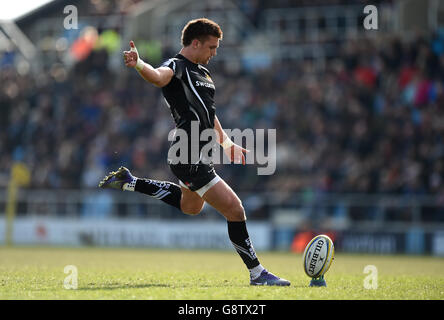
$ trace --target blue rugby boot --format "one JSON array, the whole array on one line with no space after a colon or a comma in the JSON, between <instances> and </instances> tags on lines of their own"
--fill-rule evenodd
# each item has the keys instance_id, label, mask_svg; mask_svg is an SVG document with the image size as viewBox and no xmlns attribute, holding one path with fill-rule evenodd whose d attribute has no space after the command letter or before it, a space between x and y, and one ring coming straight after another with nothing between
<instances>
[{"instance_id":1,"label":"blue rugby boot","mask_svg":"<svg viewBox=\"0 0 444 320\"><path fill-rule=\"evenodd\" d=\"M108 174L101 182L100 180L99 187L102 188L109 188L121 190L125 190L124 187L125 184L135 184L136 179L131 174L129 170L125 167L120 167L117 171L113 171Z\"/></svg>"},{"instance_id":2,"label":"blue rugby boot","mask_svg":"<svg viewBox=\"0 0 444 320\"><path fill-rule=\"evenodd\" d=\"M265 269L261 272L261 273L259 277L255 279L250 279L250 285L259 285L278 286L289 286L290 284L289 280L282 279L269 272Z\"/></svg>"}]
</instances>

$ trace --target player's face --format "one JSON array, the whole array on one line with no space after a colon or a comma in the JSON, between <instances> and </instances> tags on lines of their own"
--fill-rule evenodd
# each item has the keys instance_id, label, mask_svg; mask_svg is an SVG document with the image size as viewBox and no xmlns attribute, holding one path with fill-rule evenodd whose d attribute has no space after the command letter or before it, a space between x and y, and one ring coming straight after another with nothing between
<instances>
[{"instance_id":1,"label":"player's face","mask_svg":"<svg viewBox=\"0 0 444 320\"><path fill-rule=\"evenodd\" d=\"M200 60L199 62L203 64L208 64L210 60L212 57L217 55L217 49L219 46L219 38L213 36L209 36L204 42L200 42L200 46L199 54Z\"/></svg>"}]
</instances>

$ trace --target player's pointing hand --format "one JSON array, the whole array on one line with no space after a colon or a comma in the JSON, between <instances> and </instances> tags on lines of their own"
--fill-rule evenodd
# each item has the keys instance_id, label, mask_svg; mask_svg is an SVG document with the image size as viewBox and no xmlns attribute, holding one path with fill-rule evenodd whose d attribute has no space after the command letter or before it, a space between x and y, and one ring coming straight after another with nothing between
<instances>
[{"instance_id":1,"label":"player's pointing hand","mask_svg":"<svg viewBox=\"0 0 444 320\"><path fill-rule=\"evenodd\" d=\"M128 67L134 68L136 65L139 58L139 56L137 50L133 41L130 41L130 51L125 51L123 52L125 65Z\"/></svg>"}]
</instances>

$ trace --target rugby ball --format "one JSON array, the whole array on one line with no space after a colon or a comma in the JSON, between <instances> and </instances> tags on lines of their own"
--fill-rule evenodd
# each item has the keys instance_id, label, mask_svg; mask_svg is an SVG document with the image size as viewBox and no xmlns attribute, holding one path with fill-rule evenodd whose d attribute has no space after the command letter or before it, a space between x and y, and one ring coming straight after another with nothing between
<instances>
[{"instance_id":1,"label":"rugby ball","mask_svg":"<svg viewBox=\"0 0 444 320\"><path fill-rule=\"evenodd\" d=\"M303 256L303 262L304 270L307 275L312 278L318 278L324 275L328 270L334 258L334 246L332 240L326 235L318 235L311 240L307 245L304 251Z\"/></svg>"}]
</instances>

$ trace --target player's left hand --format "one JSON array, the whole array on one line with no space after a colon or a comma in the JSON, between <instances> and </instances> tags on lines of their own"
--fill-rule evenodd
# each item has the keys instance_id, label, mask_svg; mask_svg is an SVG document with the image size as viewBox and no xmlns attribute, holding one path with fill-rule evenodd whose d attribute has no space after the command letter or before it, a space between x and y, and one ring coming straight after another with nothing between
<instances>
[{"instance_id":1,"label":"player's left hand","mask_svg":"<svg viewBox=\"0 0 444 320\"><path fill-rule=\"evenodd\" d=\"M238 145L234 144L229 148L225 149L224 150L225 154L227 155L231 162L238 164L242 163L244 166L246 162L244 153L250 152L250 151Z\"/></svg>"},{"instance_id":2,"label":"player's left hand","mask_svg":"<svg viewBox=\"0 0 444 320\"><path fill-rule=\"evenodd\" d=\"M130 44L130 51L124 51L123 54L124 62L127 67L131 67L132 68L136 67L137 62L139 58L137 49L134 43L131 39Z\"/></svg>"}]
</instances>

